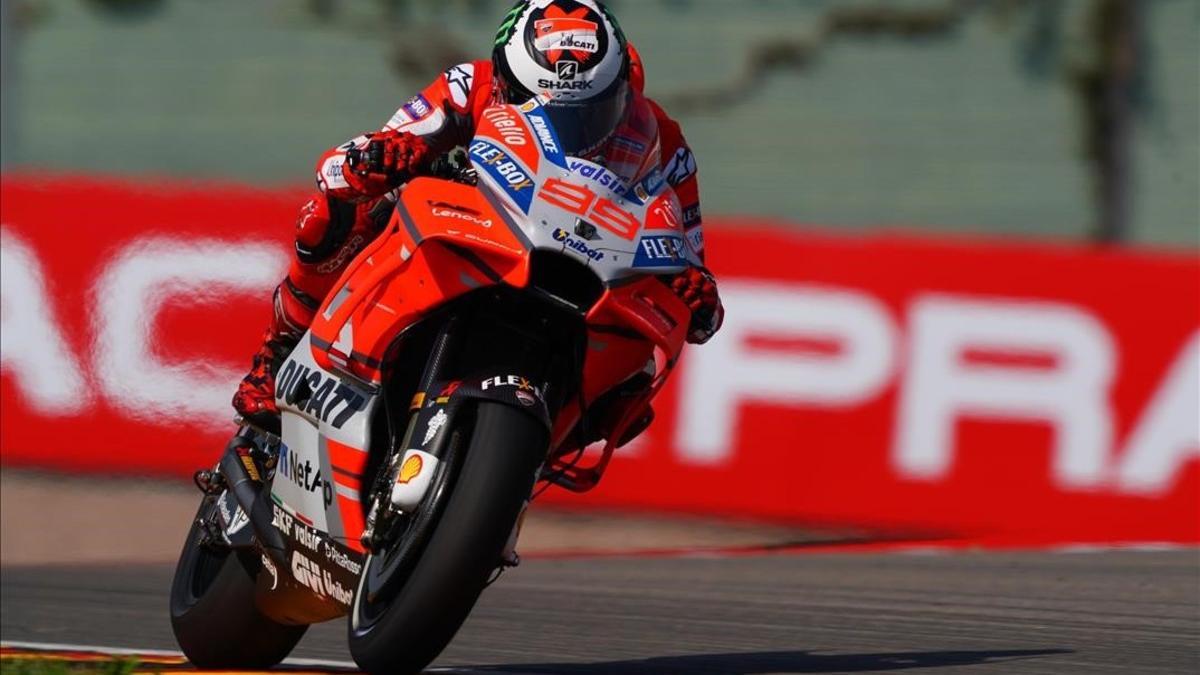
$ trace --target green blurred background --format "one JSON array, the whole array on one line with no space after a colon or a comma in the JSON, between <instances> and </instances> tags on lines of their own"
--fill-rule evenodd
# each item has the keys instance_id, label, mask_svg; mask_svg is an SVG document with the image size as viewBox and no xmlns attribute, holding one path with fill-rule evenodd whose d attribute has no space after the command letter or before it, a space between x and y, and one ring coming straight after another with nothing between
<instances>
[{"instance_id":1,"label":"green blurred background","mask_svg":"<svg viewBox=\"0 0 1200 675\"><path fill-rule=\"evenodd\" d=\"M699 158L705 213L775 217L847 231L890 228L1117 241L1194 248L1200 245L1200 3L1196 0L614 0L609 3L648 64L648 91L678 117ZM487 55L495 27L510 2L479 0L3 0L3 162L5 170L30 168L239 181L271 186L308 183L313 162L323 149L385 122L395 108L450 64Z\"/></svg>"}]
</instances>

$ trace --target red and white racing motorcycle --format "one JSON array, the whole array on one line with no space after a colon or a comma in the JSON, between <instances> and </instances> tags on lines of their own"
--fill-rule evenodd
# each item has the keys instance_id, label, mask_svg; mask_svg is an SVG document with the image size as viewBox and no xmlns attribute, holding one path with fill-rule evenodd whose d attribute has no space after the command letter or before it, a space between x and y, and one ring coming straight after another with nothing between
<instances>
[{"instance_id":1,"label":"red and white racing motorcycle","mask_svg":"<svg viewBox=\"0 0 1200 675\"><path fill-rule=\"evenodd\" d=\"M622 177L596 164L564 155L547 112L536 101L486 110L469 149L470 164L455 179L417 178L405 187L387 229L353 261L319 311L315 323L278 370L276 399L283 416L281 437L242 427L215 469L197 474L205 496L181 554L171 592L170 613L177 640L189 659L204 668L266 667L283 660L310 624L348 615L349 649L360 666L373 673L416 673L444 649L498 570L516 563L515 545L521 517L539 483L585 492L598 482L618 442L647 418L648 406L680 356L691 314L662 279L700 262L683 235L679 201L658 170L657 144L647 151L641 175ZM584 452L600 428L608 436L601 452Z\"/></svg>"}]
</instances>

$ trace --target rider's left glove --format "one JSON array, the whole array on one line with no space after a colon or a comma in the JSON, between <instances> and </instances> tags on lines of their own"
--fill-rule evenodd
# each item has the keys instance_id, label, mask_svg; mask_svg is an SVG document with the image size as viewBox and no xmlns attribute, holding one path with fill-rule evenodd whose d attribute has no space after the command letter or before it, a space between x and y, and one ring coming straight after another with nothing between
<instances>
[{"instance_id":1,"label":"rider's left glove","mask_svg":"<svg viewBox=\"0 0 1200 675\"><path fill-rule=\"evenodd\" d=\"M692 313L691 323L689 327L688 342L694 344L702 344L708 341L719 329L723 321L723 307L720 300L715 279L706 268L694 266L677 275L671 282L671 288L689 308Z\"/></svg>"}]
</instances>

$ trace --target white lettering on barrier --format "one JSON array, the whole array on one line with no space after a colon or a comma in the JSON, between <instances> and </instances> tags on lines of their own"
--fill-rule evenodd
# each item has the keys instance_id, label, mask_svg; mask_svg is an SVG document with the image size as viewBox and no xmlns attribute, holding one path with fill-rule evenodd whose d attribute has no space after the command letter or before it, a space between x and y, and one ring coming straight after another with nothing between
<instances>
[{"instance_id":1,"label":"white lettering on barrier","mask_svg":"<svg viewBox=\"0 0 1200 675\"><path fill-rule=\"evenodd\" d=\"M908 346L900 384L892 462L903 477L918 480L943 480L955 462L954 425L965 416L1012 422L1046 421L1055 428L1052 475L1062 488L1107 489L1150 497L1169 489L1183 468L1200 456L1200 332L1187 339L1144 408L1121 453L1113 453L1114 412L1110 398L1117 358L1107 329L1083 307L1059 303L938 295L916 295L908 312ZM884 306L867 293L812 285L725 280L721 288L729 310L725 328L705 348L691 350L681 372L680 411L674 440L681 462L707 465L728 459L736 447L737 415L745 403L833 408L860 405L878 397L894 380L901 337ZM154 319L166 303L224 303L232 294L265 294L282 275L287 256L272 244L156 239L134 241L109 262L95 285L93 374L101 392L125 414L142 422L204 425L229 415L229 399L242 368L199 361L165 362L153 352ZM30 407L49 418L77 414L90 408L88 377L58 327L57 314L35 250L7 228L0 230L0 298L4 343L0 363ZM969 351L1032 354L1044 357L1040 366L972 362L963 356ZM837 348L805 351L754 347L753 339L817 341Z\"/></svg>"},{"instance_id":2,"label":"white lettering on barrier","mask_svg":"<svg viewBox=\"0 0 1200 675\"><path fill-rule=\"evenodd\" d=\"M47 290L40 262L32 249L19 237L5 228L0 228L0 332L3 336L3 347L0 351L0 368L11 373L29 405L40 414L52 417L72 415L89 407L90 392L83 372L58 327L57 314Z\"/></svg>"},{"instance_id":3,"label":"white lettering on barrier","mask_svg":"<svg viewBox=\"0 0 1200 675\"><path fill-rule=\"evenodd\" d=\"M1118 484L1123 491L1138 494L1154 494L1167 490L1185 463L1200 456L1200 332L1196 332L1184 345L1168 372L1163 383L1154 395L1132 433L1118 465L1117 476Z\"/></svg>"},{"instance_id":4,"label":"white lettering on barrier","mask_svg":"<svg viewBox=\"0 0 1200 675\"><path fill-rule=\"evenodd\" d=\"M148 423L174 417L173 422L206 425L231 416L230 400L243 369L232 365L218 366L206 361L165 362L152 349L154 319L168 299L186 297L187 306L226 303L231 295L250 294L261 297L284 276L287 260L283 250L275 244L156 238L133 242L108 264L96 282L96 377L106 397L131 417Z\"/></svg>"},{"instance_id":5,"label":"white lettering on barrier","mask_svg":"<svg viewBox=\"0 0 1200 675\"><path fill-rule=\"evenodd\" d=\"M684 462L706 464L726 461L734 449L736 421L740 403L753 402L801 406L850 406L876 397L890 380L896 361L897 332L884 305L870 296L852 291L797 284L773 284L726 281L720 287L726 310L724 328L703 348L689 351L687 367L681 372L681 420L676 429L675 444ZM836 354L754 350L747 342L754 337L789 337L837 342Z\"/></svg>"},{"instance_id":6,"label":"white lettering on barrier","mask_svg":"<svg viewBox=\"0 0 1200 675\"><path fill-rule=\"evenodd\" d=\"M908 312L906 368L901 379L891 455L894 468L907 480L944 481L959 451L954 428L963 417L1020 423L1035 421L1050 423L1055 433L1050 471L1055 484L1067 489L1113 488L1124 493L1154 495L1166 490L1185 465L1200 455L1200 332L1187 341L1136 425L1122 453L1114 453L1114 411L1111 396L1118 356L1107 328L1083 307L1062 303L925 294L915 297ZM772 284L726 281L721 288L728 310L725 328L704 348L690 351L679 376L682 381L674 443L680 462L711 465L728 459L735 452L738 408L747 403L802 407L850 407L870 401L889 385L897 358L893 347L900 342L885 309L867 294L795 284ZM820 353L752 348L754 338L835 341L840 349ZM968 352L1036 357L1038 363L971 362Z\"/></svg>"},{"instance_id":7,"label":"white lettering on barrier","mask_svg":"<svg viewBox=\"0 0 1200 675\"><path fill-rule=\"evenodd\" d=\"M910 309L908 372L902 383L892 462L901 474L909 479L940 480L949 471L955 454L954 427L957 420L967 416L994 419L1047 421L1056 431L1053 471L1058 483L1068 487L1093 487L1104 482L1107 458L1112 438L1112 413L1109 396L1114 367L1114 350L1106 328L1083 310L1071 305L1042 302L983 301L944 295L923 295L914 300ZM1053 367L1038 368L969 364L963 357L968 349L1024 354L1053 356Z\"/></svg>"}]
</instances>

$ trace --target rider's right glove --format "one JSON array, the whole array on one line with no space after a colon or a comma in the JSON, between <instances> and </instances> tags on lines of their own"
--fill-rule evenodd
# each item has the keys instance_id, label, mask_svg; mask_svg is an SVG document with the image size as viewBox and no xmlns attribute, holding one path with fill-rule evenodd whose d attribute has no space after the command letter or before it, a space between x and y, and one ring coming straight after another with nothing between
<instances>
[{"instance_id":1,"label":"rider's right glove","mask_svg":"<svg viewBox=\"0 0 1200 675\"><path fill-rule=\"evenodd\" d=\"M352 188L367 198L377 197L397 187L420 173L432 160L430 148L423 138L406 132L391 130L369 134L366 144L346 152L346 161L342 169L343 175Z\"/></svg>"},{"instance_id":2,"label":"rider's right glove","mask_svg":"<svg viewBox=\"0 0 1200 675\"><path fill-rule=\"evenodd\" d=\"M671 288L692 311L692 316L687 341L693 344L702 344L708 341L720 328L723 321L723 307L720 300L715 279L706 268L694 266L675 276L671 283Z\"/></svg>"}]
</instances>

